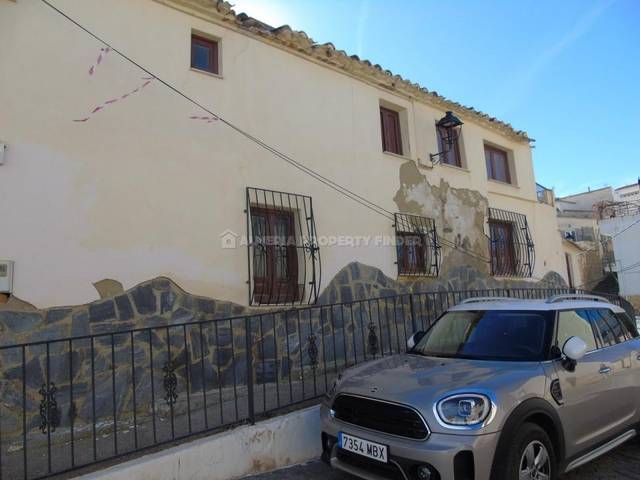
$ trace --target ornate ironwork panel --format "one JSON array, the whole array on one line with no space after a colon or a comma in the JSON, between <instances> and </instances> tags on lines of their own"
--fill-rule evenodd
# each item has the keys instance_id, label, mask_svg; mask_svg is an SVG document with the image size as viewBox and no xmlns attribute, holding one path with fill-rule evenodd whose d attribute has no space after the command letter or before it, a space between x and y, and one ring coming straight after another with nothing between
<instances>
[{"instance_id":1,"label":"ornate ironwork panel","mask_svg":"<svg viewBox=\"0 0 640 480\"><path fill-rule=\"evenodd\" d=\"M40 424L39 429L44 434L53 433L60 424L60 414L58 408L56 397L57 389L56 385L52 381L48 384L43 384L39 392L42 397L39 410L40 418Z\"/></svg>"},{"instance_id":2,"label":"ornate ironwork panel","mask_svg":"<svg viewBox=\"0 0 640 480\"><path fill-rule=\"evenodd\" d=\"M369 352L373 355L377 355L379 347L378 342L378 338L376 332L376 328L375 323L371 322L368 327L369 331L368 336L368 340Z\"/></svg>"},{"instance_id":3,"label":"ornate ironwork panel","mask_svg":"<svg viewBox=\"0 0 640 480\"><path fill-rule=\"evenodd\" d=\"M246 192L249 303L253 305L280 305L315 304L318 298L321 279L321 261L313 210L312 198L308 196L249 187Z\"/></svg>"},{"instance_id":4,"label":"ornate ironwork panel","mask_svg":"<svg viewBox=\"0 0 640 480\"><path fill-rule=\"evenodd\" d=\"M396 242L398 275L419 276L438 276L441 264L441 250L434 219L408 214L395 213L394 222Z\"/></svg>"},{"instance_id":5,"label":"ornate ironwork panel","mask_svg":"<svg viewBox=\"0 0 640 480\"><path fill-rule=\"evenodd\" d=\"M177 390L177 377L175 373L176 367L176 363L172 360L168 360L165 364L163 368L164 376L163 383L165 391L165 400L170 406L176 403L178 397Z\"/></svg>"},{"instance_id":6,"label":"ornate ironwork panel","mask_svg":"<svg viewBox=\"0 0 640 480\"><path fill-rule=\"evenodd\" d=\"M517 213L493 208L489 208L488 213L490 235L489 237L492 274L497 276L532 277L535 264L535 249L527 219L525 215Z\"/></svg>"},{"instance_id":7,"label":"ornate ironwork panel","mask_svg":"<svg viewBox=\"0 0 640 480\"><path fill-rule=\"evenodd\" d=\"M318 366L318 348L316 343L317 339L315 334L311 333L307 338L308 344L308 352L310 365L314 368Z\"/></svg>"}]
</instances>

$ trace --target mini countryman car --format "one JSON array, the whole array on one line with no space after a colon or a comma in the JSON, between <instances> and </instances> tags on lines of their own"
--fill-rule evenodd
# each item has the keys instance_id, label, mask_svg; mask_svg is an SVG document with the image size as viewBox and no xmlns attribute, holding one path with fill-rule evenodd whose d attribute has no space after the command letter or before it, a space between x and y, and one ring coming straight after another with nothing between
<instances>
[{"instance_id":1,"label":"mini countryman car","mask_svg":"<svg viewBox=\"0 0 640 480\"><path fill-rule=\"evenodd\" d=\"M582 465L636 436L640 420L640 341L635 323L621 308L600 297L577 295L553 297L547 300L519 300L504 298L472 298L448 310L425 332L418 332L409 339L407 354L383 357L347 371L336 379L321 408L323 460L335 468L365 479L442 480L549 480Z\"/></svg>"}]
</instances>

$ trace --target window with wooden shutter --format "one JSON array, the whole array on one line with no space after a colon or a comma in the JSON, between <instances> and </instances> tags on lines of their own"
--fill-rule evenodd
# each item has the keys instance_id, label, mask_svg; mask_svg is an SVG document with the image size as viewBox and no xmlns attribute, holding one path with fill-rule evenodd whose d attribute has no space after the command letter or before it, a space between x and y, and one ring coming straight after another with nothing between
<instances>
[{"instance_id":1,"label":"window with wooden shutter","mask_svg":"<svg viewBox=\"0 0 640 480\"><path fill-rule=\"evenodd\" d=\"M194 34L191 39L191 68L204 71L215 74L219 74L219 43L214 40L205 38Z\"/></svg>"},{"instance_id":2,"label":"window with wooden shutter","mask_svg":"<svg viewBox=\"0 0 640 480\"><path fill-rule=\"evenodd\" d=\"M250 305L314 304L318 298L320 278L320 257L311 197L289 193L252 188L247 188L247 210L249 273L249 301Z\"/></svg>"},{"instance_id":3,"label":"window with wooden shutter","mask_svg":"<svg viewBox=\"0 0 640 480\"><path fill-rule=\"evenodd\" d=\"M507 183L513 183L509 166L508 155L506 151L487 145L484 146L484 147L488 178Z\"/></svg>"},{"instance_id":4,"label":"window with wooden shutter","mask_svg":"<svg viewBox=\"0 0 640 480\"><path fill-rule=\"evenodd\" d=\"M402 140L401 134L400 117L398 112L384 107L380 107L381 126L383 151L401 155L403 155Z\"/></svg>"},{"instance_id":5,"label":"window with wooden shutter","mask_svg":"<svg viewBox=\"0 0 640 480\"><path fill-rule=\"evenodd\" d=\"M492 274L497 276L532 277L535 263L535 249L526 216L518 213L493 208L489 208L488 216L491 265Z\"/></svg>"},{"instance_id":6,"label":"window with wooden shutter","mask_svg":"<svg viewBox=\"0 0 640 480\"><path fill-rule=\"evenodd\" d=\"M434 220L430 218L407 214L394 213L397 256L398 275L429 276L438 276L441 261L440 246Z\"/></svg>"},{"instance_id":7,"label":"window with wooden shutter","mask_svg":"<svg viewBox=\"0 0 640 480\"><path fill-rule=\"evenodd\" d=\"M516 265L513 227L512 223L493 220L490 220L489 225L490 229L492 269L495 275L515 275L516 271Z\"/></svg>"}]
</instances>

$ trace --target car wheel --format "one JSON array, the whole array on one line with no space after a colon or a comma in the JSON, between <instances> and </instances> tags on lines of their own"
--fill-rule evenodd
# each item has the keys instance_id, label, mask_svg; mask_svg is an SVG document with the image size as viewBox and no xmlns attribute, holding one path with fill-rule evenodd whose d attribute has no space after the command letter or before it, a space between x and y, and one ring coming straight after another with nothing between
<instances>
[{"instance_id":1,"label":"car wheel","mask_svg":"<svg viewBox=\"0 0 640 480\"><path fill-rule=\"evenodd\" d=\"M498 476L501 480L555 480L557 475L557 468L556 457L552 442L546 432L536 424L530 423L525 423L519 429L515 437L510 443L506 454L500 464Z\"/></svg>"}]
</instances>

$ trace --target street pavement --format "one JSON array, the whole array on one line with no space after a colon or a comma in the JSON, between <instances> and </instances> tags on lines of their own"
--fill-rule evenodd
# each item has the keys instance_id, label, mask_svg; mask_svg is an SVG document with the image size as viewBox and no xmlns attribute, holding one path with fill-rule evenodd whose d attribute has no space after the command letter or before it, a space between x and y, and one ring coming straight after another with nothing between
<instances>
[{"instance_id":1,"label":"street pavement","mask_svg":"<svg viewBox=\"0 0 640 480\"><path fill-rule=\"evenodd\" d=\"M640 480L640 442L631 442L586 465L563 476L561 480ZM352 476L334 471L318 460L302 465L284 469L269 473L250 477L246 480L357 480Z\"/></svg>"}]
</instances>

